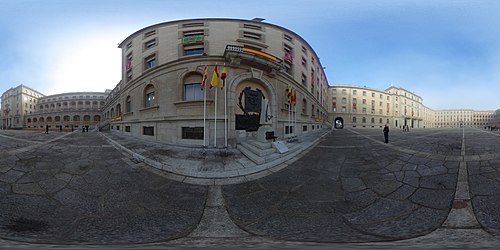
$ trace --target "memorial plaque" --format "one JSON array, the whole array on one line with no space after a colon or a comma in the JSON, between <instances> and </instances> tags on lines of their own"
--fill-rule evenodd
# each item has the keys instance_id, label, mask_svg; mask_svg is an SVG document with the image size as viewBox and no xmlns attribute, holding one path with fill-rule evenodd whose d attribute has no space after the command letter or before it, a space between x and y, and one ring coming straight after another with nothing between
<instances>
[{"instance_id":1,"label":"memorial plaque","mask_svg":"<svg viewBox=\"0 0 500 250\"><path fill-rule=\"evenodd\" d=\"M253 112L260 113L261 111L261 102L262 96L261 92L254 90L249 89L245 89L244 91L245 97L245 111L248 112Z\"/></svg>"},{"instance_id":2,"label":"memorial plaque","mask_svg":"<svg viewBox=\"0 0 500 250\"><path fill-rule=\"evenodd\" d=\"M275 147L281 154L285 153L289 151L288 147L286 146L284 142L280 141L274 141L276 142L272 142L272 143Z\"/></svg>"}]
</instances>

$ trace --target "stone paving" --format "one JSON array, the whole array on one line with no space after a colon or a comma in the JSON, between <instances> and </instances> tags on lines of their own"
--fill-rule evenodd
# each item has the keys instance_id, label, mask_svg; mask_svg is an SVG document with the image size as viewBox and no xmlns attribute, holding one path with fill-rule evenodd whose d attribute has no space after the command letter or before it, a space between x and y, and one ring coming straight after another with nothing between
<instances>
[{"instance_id":1,"label":"stone paving","mask_svg":"<svg viewBox=\"0 0 500 250\"><path fill-rule=\"evenodd\" d=\"M122 243L138 243L175 239L186 235L196 228L202 215L207 191L206 187L178 183L130 165L125 157L95 133L74 133L67 135L54 142L20 153L3 152L0 162L0 224L0 238L29 242L50 243ZM48 135L30 132L37 141ZM0 138L3 145L5 140Z\"/></svg>"},{"instance_id":2,"label":"stone paving","mask_svg":"<svg viewBox=\"0 0 500 250\"><path fill-rule=\"evenodd\" d=\"M305 248L323 249L336 247L369 249L374 248L450 247L495 248L500 244L500 173L500 133L474 129L417 129L406 132L396 129L390 131L390 143L384 144L382 131L377 129L345 129L333 131L318 141L302 140L315 146L265 174L241 179L236 184L220 185L195 185L173 178L171 174L137 161L133 155L140 151L145 158L168 163L163 166L174 166L185 157L194 156L190 160L196 160L198 153L175 150L152 143L115 138L126 150L120 151L107 138L96 133L52 133L17 131L0 131L0 240L0 245L17 248L35 247L79 249L88 247L160 249L194 247ZM470 227L458 221L451 223L454 211L461 213L469 211L478 225ZM465 210L456 206L459 197L467 198ZM206 168L204 172L220 172L221 168ZM229 157L241 158L237 151ZM224 161L223 167L233 160ZM198 167L205 163L196 162Z\"/></svg>"}]
</instances>

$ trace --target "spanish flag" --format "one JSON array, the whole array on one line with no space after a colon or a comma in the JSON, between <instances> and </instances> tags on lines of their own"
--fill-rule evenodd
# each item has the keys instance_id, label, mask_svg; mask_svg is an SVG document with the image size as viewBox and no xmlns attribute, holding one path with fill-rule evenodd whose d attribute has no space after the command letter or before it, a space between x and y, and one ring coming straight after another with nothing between
<instances>
[{"instance_id":1,"label":"spanish flag","mask_svg":"<svg viewBox=\"0 0 500 250\"><path fill-rule=\"evenodd\" d=\"M222 71L221 74L221 76L220 77L222 81L221 85L221 89L224 89L225 85L225 80L227 76L227 71L225 63Z\"/></svg>"},{"instance_id":2,"label":"spanish flag","mask_svg":"<svg viewBox=\"0 0 500 250\"><path fill-rule=\"evenodd\" d=\"M201 86L201 90L204 90L205 89L205 85L207 77L207 68L205 64L204 68L202 82Z\"/></svg>"},{"instance_id":3,"label":"spanish flag","mask_svg":"<svg viewBox=\"0 0 500 250\"><path fill-rule=\"evenodd\" d=\"M287 89L287 99L288 99L287 101L290 105L292 102L292 95L293 97L292 88L290 87L288 88Z\"/></svg>"},{"instance_id":4,"label":"spanish flag","mask_svg":"<svg viewBox=\"0 0 500 250\"><path fill-rule=\"evenodd\" d=\"M296 105L296 96L297 94L295 88L293 91L292 98L292 102L291 103L295 105Z\"/></svg>"},{"instance_id":5,"label":"spanish flag","mask_svg":"<svg viewBox=\"0 0 500 250\"><path fill-rule=\"evenodd\" d=\"M218 70L218 66L216 65L214 69L214 71L211 81L210 90L213 87L217 87L218 85L219 74Z\"/></svg>"}]
</instances>

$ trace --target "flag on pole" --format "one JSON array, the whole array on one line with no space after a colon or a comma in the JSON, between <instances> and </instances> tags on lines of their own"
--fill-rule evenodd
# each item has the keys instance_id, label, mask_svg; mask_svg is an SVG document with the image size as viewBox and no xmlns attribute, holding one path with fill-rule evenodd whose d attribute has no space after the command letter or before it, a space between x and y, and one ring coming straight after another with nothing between
<instances>
[{"instance_id":1,"label":"flag on pole","mask_svg":"<svg viewBox=\"0 0 500 250\"><path fill-rule=\"evenodd\" d=\"M204 68L202 82L201 86L201 90L204 90L205 89L205 85L207 77L207 68L205 64Z\"/></svg>"},{"instance_id":2,"label":"flag on pole","mask_svg":"<svg viewBox=\"0 0 500 250\"><path fill-rule=\"evenodd\" d=\"M214 69L214 71L211 81L210 89L214 87L217 87L218 85L219 74L218 70L218 66L216 65Z\"/></svg>"},{"instance_id":3,"label":"flag on pole","mask_svg":"<svg viewBox=\"0 0 500 250\"><path fill-rule=\"evenodd\" d=\"M297 96L296 91L294 88L292 96L291 104L296 105L296 94Z\"/></svg>"},{"instance_id":4,"label":"flag on pole","mask_svg":"<svg viewBox=\"0 0 500 250\"><path fill-rule=\"evenodd\" d=\"M227 76L227 71L225 63L224 66L220 76L221 80L222 80L221 85L221 89L224 89L225 85L225 80Z\"/></svg>"},{"instance_id":5,"label":"flag on pole","mask_svg":"<svg viewBox=\"0 0 500 250\"><path fill-rule=\"evenodd\" d=\"M293 97L292 88L290 87L288 88L287 89L287 101L290 105L292 102L292 95Z\"/></svg>"}]
</instances>

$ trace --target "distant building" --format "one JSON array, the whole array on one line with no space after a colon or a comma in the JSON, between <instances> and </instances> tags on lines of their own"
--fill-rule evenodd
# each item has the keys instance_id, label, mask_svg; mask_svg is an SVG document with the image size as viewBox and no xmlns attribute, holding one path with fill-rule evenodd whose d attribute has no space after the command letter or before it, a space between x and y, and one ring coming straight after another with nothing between
<instances>
[{"instance_id":1,"label":"distant building","mask_svg":"<svg viewBox=\"0 0 500 250\"><path fill-rule=\"evenodd\" d=\"M74 128L78 128L85 124L93 127L102 120L102 113L101 109L105 106L105 101L107 97L107 94L102 92L71 92L41 97L38 101L37 110L33 114L25 115L26 122L24 126L28 128L42 128L48 125L51 128L58 128L61 126L67 129Z\"/></svg>"},{"instance_id":2,"label":"distant building","mask_svg":"<svg viewBox=\"0 0 500 250\"><path fill-rule=\"evenodd\" d=\"M61 126L68 128L72 126L76 128L82 125L95 125L101 121L102 117L102 113L101 109L105 106L105 101L108 95L107 93L99 92L79 92L58 94L47 96L31 88L24 85L19 85L18 87L12 88L3 93L1 99L2 106L1 110L2 118L2 129L9 129L34 128L42 128L48 125L49 127L54 128Z\"/></svg>"},{"instance_id":3,"label":"distant building","mask_svg":"<svg viewBox=\"0 0 500 250\"><path fill-rule=\"evenodd\" d=\"M23 128L26 123L26 117L32 113L36 112L36 108L39 99L45 96L37 91L27 86L21 84L17 87L11 88L4 92L1 97L1 107L2 129L13 128L11 129Z\"/></svg>"},{"instance_id":4,"label":"distant building","mask_svg":"<svg viewBox=\"0 0 500 250\"><path fill-rule=\"evenodd\" d=\"M477 111L470 109L438 110L434 110L424 105L421 97L414 93L403 88L392 86L384 91L365 87L345 85L334 85L329 87L329 93L331 97L330 112L335 124L342 124L343 126L354 127L381 128L384 124L388 124L393 127L400 127L407 125L411 128L441 128L464 127L476 127L478 128L491 126L495 112L493 111Z\"/></svg>"}]
</instances>

